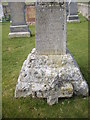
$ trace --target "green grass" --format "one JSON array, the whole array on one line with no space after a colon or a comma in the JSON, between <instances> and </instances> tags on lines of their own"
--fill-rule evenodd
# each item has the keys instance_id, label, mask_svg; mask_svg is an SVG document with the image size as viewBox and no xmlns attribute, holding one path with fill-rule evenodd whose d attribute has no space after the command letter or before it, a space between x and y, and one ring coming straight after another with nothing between
<instances>
[{"instance_id":1,"label":"green grass","mask_svg":"<svg viewBox=\"0 0 90 120\"><path fill-rule=\"evenodd\" d=\"M2 49L3 53L2 51L2 108L3 118L87 118L88 116L88 98L76 97L68 99L60 99L58 104L51 106L49 106L46 102L46 100L40 99L34 99L29 97L25 98L21 98L17 99L14 98L14 93L18 78L20 70L24 61L27 57L30 52L35 46L35 26L30 26L33 36L30 38L24 38L10 39L8 38L9 28L10 23L3 23L2 28L3 28L3 32ZM67 26L67 46L71 53L72 53L80 68L82 73L89 84L88 77L88 31L88 23L86 19L80 15L79 15L81 23L68 23Z\"/></svg>"}]
</instances>

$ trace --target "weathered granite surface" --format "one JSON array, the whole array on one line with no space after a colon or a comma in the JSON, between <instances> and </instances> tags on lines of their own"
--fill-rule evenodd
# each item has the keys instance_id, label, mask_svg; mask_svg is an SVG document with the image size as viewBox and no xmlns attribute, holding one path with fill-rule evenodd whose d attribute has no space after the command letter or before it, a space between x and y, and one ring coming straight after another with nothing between
<instances>
[{"instance_id":1,"label":"weathered granite surface","mask_svg":"<svg viewBox=\"0 0 90 120\"><path fill-rule=\"evenodd\" d=\"M36 38L35 40L36 44L36 48L38 52L38 54L57 54L55 55L60 54L65 54L66 52L66 13L65 4L60 5L60 4L56 2L54 3L45 3L45 1L42 5L42 3L37 3L36 8L36 24L35 28L36 28L35 32Z\"/></svg>"},{"instance_id":2,"label":"weathered granite surface","mask_svg":"<svg viewBox=\"0 0 90 120\"><path fill-rule=\"evenodd\" d=\"M36 49L34 48L28 56L24 63L23 64L18 80L18 81L15 92L15 97L24 97L29 96L41 98L47 98L47 103L50 105L57 103L58 103L58 98L67 97L71 97L74 95L72 94L86 96L88 95L88 86L81 73L75 61L69 52L65 55L38 55Z\"/></svg>"},{"instance_id":3,"label":"weathered granite surface","mask_svg":"<svg viewBox=\"0 0 90 120\"><path fill-rule=\"evenodd\" d=\"M11 23L9 36L10 38L17 37L30 37L31 33L29 30L28 25L26 25L25 14L25 3L23 2L9 2L9 4L8 2L11 14L11 20L12 22Z\"/></svg>"}]
</instances>

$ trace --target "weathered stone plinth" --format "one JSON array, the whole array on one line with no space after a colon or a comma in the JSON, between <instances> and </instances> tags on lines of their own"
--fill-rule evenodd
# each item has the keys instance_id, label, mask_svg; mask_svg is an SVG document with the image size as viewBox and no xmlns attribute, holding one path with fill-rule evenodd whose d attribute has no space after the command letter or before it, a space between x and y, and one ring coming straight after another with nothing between
<instances>
[{"instance_id":1,"label":"weathered stone plinth","mask_svg":"<svg viewBox=\"0 0 90 120\"><path fill-rule=\"evenodd\" d=\"M10 26L10 30L11 32L9 34L9 38L22 37L30 37L30 35L31 35L29 30L28 25L19 25L15 26Z\"/></svg>"},{"instance_id":2,"label":"weathered stone plinth","mask_svg":"<svg viewBox=\"0 0 90 120\"><path fill-rule=\"evenodd\" d=\"M68 15L67 18L67 22L80 22L79 17L78 19L78 15Z\"/></svg>"},{"instance_id":3,"label":"weathered stone plinth","mask_svg":"<svg viewBox=\"0 0 90 120\"><path fill-rule=\"evenodd\" d=\"M50 105L57 103L58 103L58 98L68 97L72 97L74 95L72 94L86 96L88 95L88 86L81 73L76 63L70 53L68 52L64 55L38 55L38 54L35 48L34 48L28 56L24 63L23 64L18 80L18 82L16 86L15 95L15 97L24 97L29 96L41 98L47 98L47 103Z\"/></svg>"}]
</instances>

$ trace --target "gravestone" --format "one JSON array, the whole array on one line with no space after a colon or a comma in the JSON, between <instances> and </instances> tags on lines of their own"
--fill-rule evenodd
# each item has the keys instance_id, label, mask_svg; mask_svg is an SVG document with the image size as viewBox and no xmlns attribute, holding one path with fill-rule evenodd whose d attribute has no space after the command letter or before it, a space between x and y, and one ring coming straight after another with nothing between
<instances>
[{"instance_id":1,"label":"gravestone","mask_svg":"<svg viewBox=\"0 0 90 120\"><path fill-rule=\"evenodd\" d=\"M10 10L11 14L11 20L12 22L11 23L9 36L10 38L17 37L30 37L30 33L27 23L26 25L25 14L25 3L23 2L10 2L8 3L9 5Z\"/></svg>"},{"instance_id":2,"label":"gravestone","mask_svg":"<svg viewBox=\"0 0 90 120\"><path fill-rule=\"evenodd\" d=\"M45 1L42 5L38 3L38 5L36 7L36 48L39 54L65 54L66 52L66 12L64 7L66 6L59 7L61 6L57 3L52 4L48 3L45 3Z\"/></svg>"},{"instance_id":3,"label":"gravestone","mask_svg":"<svg viewBox=\"0 0 90 120\"><path fill-rule=\"evenodd\" d=\"M69 10L67 18L67 22L79 22L79 19L77 13L77 4L76 0L70 0L68 4L68 10L69 8L68 12Z\"/></svg>"},{"instance_id":4,"label":"gravestone","mask_svg":"<svg viewBox=\"0 0 90 120\"><path fill-rule=\"evenodd\" d=\"M3 13L3 8L1 2L0 4L0 22L2 22L2 17L4 16Z\"/></svg>"},{"instance_id":5,"label":"gravestone","mask_svg":"<svg viewBox=\"0 0 90 120\"><path fill-rule=\"evenodd\" d=\"M68 2L66 2L66 16L68 16L69 9Z\"/></svg>"},{"instance_id":6,"label":"gravestone","mask_svg":"<svg viewBox=\"0 0 90 120\"><path fill-rule=\"evenodd\" d=\"M58 103L58 98L68 98L73 96L74 94L77 95L87 96L88 94L88 86L82 75L78 66L69 51L67 50L66 45L66 7L65 3L59 2L40 2L36 4L36 48L33 49L23 64L20 73L16 87L15 93L15 97L25 97L29 96L41 98L46 98L49 105L54 105L52 104Z\"/></svg>"}]
</instances>

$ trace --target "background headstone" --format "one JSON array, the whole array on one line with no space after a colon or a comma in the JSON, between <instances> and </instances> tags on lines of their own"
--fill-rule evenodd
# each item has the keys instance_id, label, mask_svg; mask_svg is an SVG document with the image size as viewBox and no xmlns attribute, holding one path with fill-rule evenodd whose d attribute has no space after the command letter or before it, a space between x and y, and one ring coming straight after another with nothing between
<instances>
[{"instance_id":1,"label":"background headstone","mask_svg":"<svg viewBox=\"0 0 90 120\"><path fill-rule=\"evenodd\" d=\"M77 13L77 2L74 0L75 1L71 0L70 0L68 4L68 12L67 21L70 22L79 22L79 19Z\"/></svg>"},{"instance_id":2,"label":"background headstone","mask_svg":"<svg viewBox=\"0 0 90 120\"><path fill-rule=\"evenodd\" d=\"M3 8L1 2L0 4L0 22L2 22L2 17L4 16L3 13Z\"/></svg>"},{"instance_id":3,"label":"background headstone","mask_svg":"<svg viewBox=\"0 0 90 120\"><path fill-rule=\"evenodd\" d=\"M45 1L42 5L38 4L36 6L36 48L39 54L65 54L66 52L66 12L65 5L62 5L62 7L60 7L60 4L54 3L53 5L47 2L45 4Z\"/></svg>"},{"instance_id":4,"label":"background headstone","mask_svg":"<svg viewBox=\"0 0 90 120\"><path fill-rule=\"evenodd\" d=\"M12 22L11 23L9 36L10 38L15 37L30 37L30 33L27 23L26 25L25 14L25 3L23 2L9 2L9 4L11 15L11 20Z\"/></svg>"},{"instance_id":5,"label":"background headstone","mask_svg":"<svg viewBox=\"0 0 90 120\"><path fill-rule=\"evenodd\" d=\"M66 2L66 14L68 17L69 7L68 6L68 2Z\"/></svg>"},{"instance_id":6,"label":"background headstone","mask_svg":"<svg viewBox=\"0 0 90 120\"><path fill-rule=\"evenodd\" d=\"M10 10L8 4L9 3L3 3L3 14L4 12L3 22L8 21L10 21Z\"/></svg>"}]
</instances>

